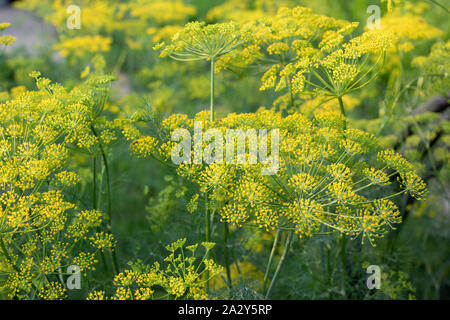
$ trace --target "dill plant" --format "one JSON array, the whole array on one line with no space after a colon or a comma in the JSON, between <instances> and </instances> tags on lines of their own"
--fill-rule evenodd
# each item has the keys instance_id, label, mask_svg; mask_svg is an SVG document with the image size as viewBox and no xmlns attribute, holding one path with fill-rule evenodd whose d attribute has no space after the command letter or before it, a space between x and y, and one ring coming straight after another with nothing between
<instances>
[{"instance_id":1,"label":"dill plant","mask_svg":"<svg viewBox=\"0 0 450 320\"><path fill-rule=\"evenodd\" d=\"M95 270L100 256L107 267L104 252L114 252L116 243L110 228L110 194L108 194L107 216L97 209L96 188L96 176L94 182L93 210L81 210L77 204L65 200L65 191L76 186L82 180L77 173L67 170L71 151L86 152L94 158L94 174L96 158L101 153L106 170L107 162L103 145L115 140L114 132L118 128L126 132L126 128L121 121L109 122L101 116L108 90L103 86L111 81L110 77L93 74L86 82L68 92L62 85L52 83L37 72L30 74L36 80L38 91L23 91L0 105L0 165L0 265L2 290L11 298L30 299L65 299L68 295L65 283L67 266L77 265L90 288L88 273ZM222 272L222 268L207 257L209 251L214 247L214 243L208 242L201 243L205 250L203 257L197 262L198 245L185 246L186 239L182 239L166 247L170 254L165 260L169 266L163 270L157 262L151 267L137 263L132 265L132 270L125 270L119 273L113 263L115 294L110 298L119 299L190 298L206 299L205 283L211 278ZM95 290L89 295L89 299L107 298L107 293L102 290ZM167 294L162 294L158 288L163 288ZM130 291L132 286L136 286L136 290Z\"/></svg>"},{"instance_id":2,"label":"dill plant","mask_svg":"<svg viewBox=\"0 0 450 320\"><path fill-rule=\"evenodd\" d=\"M110 228L110 205L108 206L106 220L94 202L93 210L80 210L76 204L66 201L64 193L79 183L80 179L77 173L67 170L70 152L74 150L93 150L97 142L107 165L101 142L110 142L115 139L113 134L114 124L98 119L107 97L106 86L113 78L98 74L70 91L44 77L38 72L33 72L29 75L35 79L38 91L18 91L11 94L11 98L0 105L1 137L0 160L1 164L0 177L0 263L2 271L2 288L10 298L24 298L61 299L67 296L65 285L66 268L71 265L77 265L84 276L88 270L95 270L97 255L101 256L106 267L104 251L114 252L115 241Z\"/></svg>"},{"instance_id":3,"label":"dill plant","mask_svg":"<svg viewBox=\"0 0 450 320\"><path fill-rule=\"evenodd\" d=\"M370 31L345 42L345 37L355 29L357 24L310 13L309 9L298 7L293 9L282 8L275 17L247 24L241 30L253 30L244 44L233 50L219 49L208 37L196 29L204 24L188 25L183 33L176 35L162 53L180 60L212 59L217 56L214 52L225 53L219 58L218 69L226 68L236 63L242 66L265 60L273 64L263 76L261 89L273 88L277 91L288 87L292 108L294 103L294 94L304 93L308 85L312 88L311 94L338 100L341 113L325 112L316 114L312 120L296 112L284 118L278 112L263 110L250 114L231 114L219 120L214 119L212 106L208 121L206 111L198 113L193 120L184 115L172 115L162 122L167 137L138 136L133 143L135 153L140 156L152 156L168 163L174 143L170 139L170 133L180 127L193 131L193 121L202 121L203 129L216 128L224 134L226 129L281 129L280 171L272 176L260 175L261 165L219 164L181 164L177 170L178 174L196 183L208 201L213 202L213 213L219 213L222 221L240 226L249 226L277 231L267 267L262 290L266 297L270 295L293 240L294 233L301 238L310 237L316 233L333 231L352 239L360 238L372 244L401 221L400 211L391 199L408 192L419 200L426 194L426 186L410 163L392 150L383 150L374 136L361 130L348 128L342 97L367 85L377 76L382 66L386 51L396 38L388 32ZM284 249L269 285L268 280L281 232L287 232ZM206 240L210 239L209 233L211 220L207 204ZM374 65L364 70L372 55L379 56ZM213 62L211 62L211 79L213 79ZM198 201L198 196L194 196L193 201ZM211 84L211 98L214 93ZM224 242L228 236L225 231ZM398 184L391 186L398 179Z\"/></svg>"},{"instance_id":4,"label":"dill plant","mask_svg":"<svg viewBox=\"0 0 450 320\"><path fill-rule=\"evenodd\" d=\"M360 130L345 128L345 120L341 115L332 112L318 114L312 121L300 114L296 113L284 118L277 111L261 110L255 113L237 115L231 114L213 123L207 123L207 113L201 111L194 119L204 121L206 127L216 127L224 133L226 129L277 128L281 131L280 168L276 175L265 176L260 173L263 164L180 164L176 173L198 184L199 192L208 192L208 196L221 220L242 227L254 227L288 233L283 254L268 291L268 296L290 247L294 234L301 238L309 237L320 232L334 232L353 239L359 238L372 244L389 230L402 221L398 208L392 200L407 192L420 200L426 193L425 184L408 161L392 150L384 150L373 135ZM165 139L154 140L150 149L143 146L137 153L144 156L152 154L164 161L170 162L173 145L169 133ZM181 122L185 128L193 131L193 121L182 115L173 115L162 122L168 133L178 128ZM273 244L277 245L278 235Z\"/></svg>"},{"instance_id":5,"label":"dill plant","mask_svg":"<svg viewBox=\"0 0 450 320\"><path fill-rule=\"evenodd\" d=\"M432 93L438 93L444 96L447 94L446 89L450 87L450 78L448 70L450 70L450 41L445 42L438 42L433 45L428 56L420 56L413 59L412 64L413 66L421 68L424 74L429 76L430 81L425 84L425 91Z\"/></svg>"},{"instance_id":6,"label":"dill plant","mask_svg":"<svg viewBox=\"0 0 450 320\"><path fill-rule=\"evenodd\" d=\"M18 93L0 105L0 236L0 266L2 273L2 288L10 298L25 298L60 299L68 296L64 281L67 267L76 264L85 277L88 270L94 270L98 255L107 250L114 250L115 240L110 232L101 231L104 225L103 214L97 210L80 210L75 203L65 200L64 192L80 182L80 178L76 172L68 170L69 148L70 144L88 148L95 144L94 136L90 133L91 113L85 91L81 97L77 87L70 92L60 85L54 84L35 71L32 75L36 80L38 91L26 91Z\"/></svg>"},{"instance_id":7,"label":"dill plant","mask_svg":"<svg viewBox=\"0 0 450 320\"><path fill-rule=\"evenodd\" d=\"M66 291L60 283L66 266L72 263L81 265L84 273L95 268L97 257L105 250L111 252L116 245L111 233L111 186L109 164L109 145L116 140L116 131L120 130L130 143L131 152L141 158L151 157L172 167L170 153L174 145L170 138L173 131L181 127L193 132L193 121L201 121L204 129L216 128L220 130L274 128L282 130L281 167L275 176L260 175L262 165L215 164L183 165L177 168L177 174L197 186L187 204L188 212L198 212L200 199L205 198L205 253L200 260L195 259L197 246L185 246L185 239L168 246L167 269L156 263L150 267L139 262L120 272L115 264L112 296L105 288L91 292L90 299L104 299L207 298L210 277L224 271L208 257L212 254L211 231L215 216L219 216L224 224L225 261L228 285L232 284L227 248L228 226L260 229L274 239L261 287L262 294L270 297L293 242L320 234L339 234L345 250L345 238L357 239L375 246L378 240L402 222L401 211L395 200L408 194L417 199L426 197L426 187L419 175L420 163L411 163L395 151L385 148L385 140L352 127L363 124L353 122L347 126L348 94L365 87L380 74L387 55L388 67L382 70L397 78L396 68L405 67L392 62L393 53L408 52L416 40L440 37L442 33L416 17L390 16L382 21L386 30L365 32L358 36L351 36L358 24L312 13L308 8L281 9L273 15L277 2L227 1L209 12L209 20L228 16L240 22L210 25L194 22L182 27L182 23L197 13L195 7L178 1L132 0L127 3L96 1L83 8L83 28L81 36L72 38L64 34L55 47L74 66L98 51L117 58L116 70L120 70L128 54L136 60L139 52L147 56L146 45L171 38L170 43L157 45L163 54L179 61L206 60L209 64L210 108L191 117L177 113L162 121L155 136L143 135L132 123L153 118L144 112L134 114L131 120L120 118L109 122L104 111L112 78L84 70L82 78L89 76L84 84L69 91L34 73L38 86L38 92L13 93L1 103L2 140L0 147L1 170L0 257L3 290L12 298L66 298ZM263 108L254 113L230 114L222 119L214 118L215 70L250 67L264 67L261 90L273 89L277 94L287 92L276 100L290 115ZM76 173L66 170L69 152L87 153L92 159L92 210L81 210L75 204L65 200L63 194L80 180ZM169 78L154 75L165 72L180 78L190 72L190 66L178 69L172 64L158 64L154 67L140 69L137 75L151 78L152 94L157 93L158 105L166 107L166 97L181 95L166 84ZM439 82L431 83L432 88L442 89L448 82L446 60L449 45L442 42L434 46L430 56L416 59L413 64L438 75ZM66 1L24 1L23 6L40 12L49 21L64 32ZM413 156L420 141L429 145L417 123L434 117L426 116L407 118L420 135L407 138L405 157ZM297 112L297 98L305 101L321 112L304 114ZM106 179L106 216L99 211L102 202L103 178ZM328 112L329 102L338 103L339 112ZM448 153L444 146L438 155L448 163ZM0 45L13 43L12 37L0 37ZM390 13L396 10L392 6L403 1L387 1ZM411 24L420 25L420 30L404 28ZM117 57L110 51L123 45ZM388 283L388 290L395 296L394 284ZM127 96L127 104L135 104L135 100ZM142 67L148 60L138 66L128 65L130 69ZM8 24L0 24L1 31Z\"/></svg>"},{"instance_id":8,"label":"dill plant","mask_svg":"<svg viewBox=\"0 0 450 320\"><path fill-rule=\"evenodd\" d=\"M207 60L210 64L210 122L214 122L215 113L214 108L215 80L215 63L217 59L226 54L231 52L246 42L249 36L247 32L234 23L223 23L206 25L204 22L191 22L186 25L184 29L173 36L170 44L160 43L154 49L162 49L161 57L169 56L175 60L184 61ZM211 241L211 213L208 207L208 193L206 190L205 195L206 207L205 222L205 241ZM224 225L224 242L227 243L228 233L228 226ZM227 262L226 267L229 283L231 283L229 265ZM228 253L226 248L226 256L228 261ZM207 281L207 290L209 285Z\"/></svg>"}]
</instances>

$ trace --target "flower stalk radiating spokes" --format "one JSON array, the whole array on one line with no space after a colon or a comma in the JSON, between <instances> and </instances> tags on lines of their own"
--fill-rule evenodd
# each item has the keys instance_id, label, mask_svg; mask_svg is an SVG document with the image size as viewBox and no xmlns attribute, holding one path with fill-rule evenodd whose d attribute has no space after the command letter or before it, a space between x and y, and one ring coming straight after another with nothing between
<instances>
[{"instance_id":1,"label":"flower stalk radiating spokes","mask_svg":"<svg viewBox=\"0 0 450 320\"><path fill-rule=\"evenodd\" d=\"M209 117L210 123L214 123L215 119L214 100L215 102L215 62L221 56L231 52L246 42L248 38L248 34L242 30L234 23L224 23L208 25L202 22L192 22L187 24L183 30L175 35L172 39L172 43L166 46L161 52L161 56L169 56L174 59L180 61L186 61L207 60L210 64L210 104ZM211 210L209 206L210 201L207 189L205 192L205 241L211 241L211 229L212 219ZM228 258L228 237L229 233L228 224L225 222L223 239L226 260L225 263L228 284L231 285L231 273ZM209 282L207 279L206 284L206 289L209 290ZM165 45L163 43L156 46L158 49ZM206 271L206 278L208 279L208 271Z\"/></svg>"},{"instance_id":2,"label":"flower stalk radiating spokes","mask_svg":"<svg viewBox=\"0 0 450 320\"><path fill-rule=\"evenodd\" d=\"M207 25L203 22L192 22L187 24L183 30L175 35L172 39L172 43L166 46L163 42L155 47L158 49L164 47L161 53L161 57L169 56L174 59L180 61L186 61L207 60L210 64L210 118L212 123L214 120L214 84L215 62L221 56L229 53L241 46L248 40L248 33L240 29L238 25L234 23L224 23Z\"/></svg>"},{"instance_id":3,"label":"flower stalk radiating spokes","mask_svg":"<svg viewBox=\"0 0 450 320\"><path fill-rule=\"evenodd\" d=\"M306 99L312 96L316 96L328 101L335 99L339 101L341 112L345 115L345 107L342 102L343 97L366 86L376 78L384 65L386 51L393 46L396 40L395 35L386 30L371 30L355 37L350 36L359 24L312 13L309 8L297 7L292 9L281 8L275 16L265 17L251 23L246 27L254 30L249 40L242 47L219 59L216 63L223 69L237 66L260 65L265 66L265 72L262 78L261 90L273 89L277 92L287 89L287 93L280 98L285 97L289 104L282 107L295 111L295 97Z\"/></svg>"}]
</instances>

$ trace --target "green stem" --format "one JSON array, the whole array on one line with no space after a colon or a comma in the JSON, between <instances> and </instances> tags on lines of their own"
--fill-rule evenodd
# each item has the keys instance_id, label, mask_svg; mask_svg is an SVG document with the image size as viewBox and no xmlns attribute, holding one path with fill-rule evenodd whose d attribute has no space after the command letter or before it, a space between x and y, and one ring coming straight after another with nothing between
<instances>
[{"instance_id":1,"label":"green stem","mask_svg":"<svg viewBox=\"0 0 450 320\"><path fill-rule=\"evenodd\" d=\"M107 200L108 198L107 205L107 215L106 220L108 229L111 230L111 195L110 180L109 167L106 155L103 146L97 133L94 127L92 125L91 127L92 131L95 137L98 139L99 147L102 158L103 163L105 167L105 171L107 186Z\"/></svg>"},{"instance_id":2,"label":"green stem","mask_svg":"<svg viewBox=\"0 0 450 320\"><path fill-rule=\"evenodd\" d=\"M206 242L210 242L211 238L211 214L208 207L208 195L209 194L205 193L205 240ZM210 291L209 290L209 272L207 269L205 273L206 279L206 292ZM205 256L205 260L206 259L210 256L208 251Z\"/></svg>"},{"instance_id":3,"label":"green stem","mask_svg":"<svg viewBox=\"0 0 450 320\"><path fill-rule=\"evenodd\" d=\"M97 160L96 156L93 156L93 182L92 199L93 209L96 210L97 208Z\"/></svg>"},{"instance_id":4,"label":"green stem","mask_svg":"<svg viewBox=\"0 0 450 320\"><path fill-rule=\"evenodd\" d=\"M342 272L343 278L343 287L345 293L345 287L347 275L347 240L344 234L343 237L341 241L341 257L343 269L343 274Z\"/></svg>"},{"instance_id":5,"label":"green stem","mask_svg":"<svg viewBox=\"0 0 450 320\"><path fill-rule=\"evenodd\" d=\"M282 266L289 251L294 233L293 229L288 235L286 241L285 247L282 255L278 264L274 275L271 281L266 295L266 299L269 297L272 290L279 274Z\"/></svg>"},{"instance_id":6,"label":"green stem","mask_svg":"<svg viewBox=\"0 0 450 320\"><path fill-rule=\"evenodd\" d=\"M344 130L346 130L347 126L347 121L345 111L344 105L343 101L342 96L339 96L338 98L341 114L343 115L344 119Z\"/></svg>"},{"instance_id":7,"label":"green stem","mask_svg":"<svg viewBox=\"0 0 450 320\"><path fill-rule=\"evenodd\" d=\"M266 268L263 285L263 294L267 293L266 292L267 284L268 282L270 269L272 264L273 258L275 254L276 248L278 244L280 233L280 229L277 229L276 235L274 240L268 262Z\"/></svg>"},{"instance_id":8,"label":"green stem","mask_svg":"<svg viewBox=\"0 0 450 320\"><path fill-rule=\"evenodd\" d=\"M210 64L210 122L213 123L214 121L214 99L215 83L214 78L215 58L212 56ZM206 191L205 196L205 241L210 243L211 239L211 215L210 211L208 207L208 194ZM209 272L207 271L205 272L206 280L206 292L210 291L209 290ZM209 258L209 253L207 253L205 258Z\"/></svg>"},{"instance_id":9,"label":"green stem","mask_svg":"<svg viewBox=\"0 0 450 320\"><path fill-rule=\"evenodd\" d=\"M107 196L107 218L106 216L107 232L112 235L112 219L111 190L110 175L109 166L105 152L102 144L100 140L94 127L91 126L92 131L95 136L98 140L100 150L103 162L105 169L106 180ZM118 266L117 257L115 251L111 251L111 256L114 275L118 273Z\"/></svg>"},{"instance_id":10,"label":"green stem","mask_svg":"<svg viewBox=\"0 0 450 320\"><path fill-rule=\"evenodd\" d=\"M105 169L107 193L107 232L111 234L112 234L112 213L111 206L112 208L111 201L111 193L110 172L109 167L106 155L103 148L101 143L99 141L99 144ZM111 256L114 275L118 273L118 265L116 253L114 250L111 250Z\"/></svg>"},{"instance_id":11,"label":"green stem","mask_svg":"<svg viewBox=\"0 0 450 320\"><path fill-rule=\"evenodd\" d=\"M92 197L92 201L93 209L97 211L97 157L93 155L93 188L92 193L93 191ZM106 259L103 251L101 251L101 259L103 263L104 268L105 272L108 268L107 267ZM100 232L100 228L98 226L97 228L97 232Z\"/></svg>"},{"instance_id":12,"label":"green stem","mask_svg":"<svg viewBox=\"0 0 450 320\"><path fill-rule=\"evenodd\" d=\"M215 65L215 61L214 57L211 58L210 69L211 67L210 72L210 118L211 124L214 120L214 100L215 82L214 73Z\"/></svg>"},{"instance_id":13,"label":"green stem","mask_svg":"<svg viewBox=\"0 0 450 320\"><path fill-rule=\"evenodd\" d=\"M292 88L292 82L290 78L288 78L288 84L290 96L290 109L293 110L294 106L294 96Z\"/></svg>"},{"instance_id":14,"label":"green stem","mask_svg":"<svg viewBox=\"0 0 450 320\"><path fill-rule=\"evenodd\" d=\"M232 286L232 283L230 266L228 250L228 244L229 230L228 223L226 222L224 222L224 253L225 265L228 283L229 288L233 287Z\"/></svg>"},{"instance_id":15,"label":"green stem","mask_svg":"<svg viewBox=\"0 0 450 320\"><path fill-rule=\"evenodd\" d=\"M428 0L431 2L435 4L443 9L448 13L450 14L450 10L446 7L440 3L435 0Z\"/></svg>"},{"instance_id":16,"label":"green stem","mask_svg":"<svg viewBox=\"0 0 450 320\"><path fill-rule=\"evenodd\" d=\"M111 214L111 191L109 167L107 159L104 151L101 145L99 143L100 147L101 153L105 169L106 180L107 186L106 184L107 192L107 225L109 230L111 230L112 217Z\"/></svg>"}]
</instances>

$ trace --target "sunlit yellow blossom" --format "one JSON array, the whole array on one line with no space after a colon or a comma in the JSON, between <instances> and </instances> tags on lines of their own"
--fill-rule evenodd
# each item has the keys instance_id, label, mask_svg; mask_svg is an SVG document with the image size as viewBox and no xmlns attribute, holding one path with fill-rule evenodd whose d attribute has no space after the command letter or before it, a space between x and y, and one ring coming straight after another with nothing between
<instances>
[{"instance_id":1,"label":"sunlit yellow blossom","mask_svg":"<svg viewBox=\"0 0 450 320\"><path fill-rule=\"evenodd\" d=\"M186 239L180 239L174 242L165 247L170 253L164 260L167 265L164 269L157 261L151 266L143 265L141 262L131 263L133 270L127 269L115 276L113 283L115 287L115 294L110 298L120 300L149 300L154 298L154 293L162 288L167 293L170 298L175 299L189 298L194 299L207 299L208 296L205 290L205 282L204 275L207 274L212 278L223 272L223 268L219 266L211 259L206 259L207 252L212 249L215 243L202 243L206 250L202 259L198 260L196 256L199 246L198 244L185 246ZM107 298L104 291L94 291L89 295L88 299L93 300L103 300Z\"/></svg>"},{"instance_id":2,"label":"sunlit yellow blossom","mask_svg":"<svg viewBox=\"0 0 450 320\"><path fill-rule=\"evenodd\" d=\"M112 39L108 37L103 37L99 35L93 36L85 36L75 37L64 41L56 45L55 46L55 50L58 50L62 56L68 56L73 53L76 56L83 56L86 54L91 54L101 52L106 52L110 50Z\"/></svg>"},{"instance_id":3,"label":"sunlit yellow blossom","mask_svg":"<svg viewBox=\"0 0 450 320\"><path fill-rule=\"evenodd\" d=\"M382 200L407 192L418 198L422 198L425 191L425 184L408 161L392 150L381 150L380 144L374 135L354 128L346 129L342 114L334 112L324 112L317 114L312 121L300 114L293 113L285 118L275 111L261 109L257 112L249 114L231 114L213 123L208 123L206 112L201 112L193 118L205 120L204 129L219 124L222 131L225 128L278 128L282 135L280 146L280 167L276 175L263 176L260 172L262 163L240 165L232 163L192 164L184 164L178 168L177 173L197 184L200 193L208 194L208 199L218 205L217 211L221 215L222 220L239 226L254 225L267 230L282 228L293 228L300 237L311 236L323 228L338 231L354 238L359 237L372 241L379 238L399 221L396 216L388 217L398 211L393 209L383 211L384 217L380 217L378 208ZM152 146L148 151L156 158L170 160L171 148L156 148ZM170 125L180 119L187 130L194 131L184 115L172 116L165 123L166 129L177 127ZM386 186L396 181L395 172L399 178L402 191L394 195ZM170 129L158 144L170 146ZM395 171L389 175L384 172L389 169ZM381 222L390 220L390 224Z\"/></svg>"}]
</instances>

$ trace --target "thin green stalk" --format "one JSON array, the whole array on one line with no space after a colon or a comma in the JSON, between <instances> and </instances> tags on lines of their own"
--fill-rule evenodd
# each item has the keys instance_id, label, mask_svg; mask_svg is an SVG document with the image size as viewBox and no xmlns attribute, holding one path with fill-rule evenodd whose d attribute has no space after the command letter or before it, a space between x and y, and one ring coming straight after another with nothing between
<instances>
[{"instance_id":1,"label":"thin green stalk","mask_svg":"<svg viewBox=\"0 0 450 320\"><path fill-rule=\"evenodd\" d=\"M209 194L205 193L205 240L206 242L210 242L211 238L211 214L208 207L208 195ZM209 272L207 269L205 274L206 280L206 292L210 291L209 290ZM210 256L208 251L205 256L205 260L206 259Z\"/></svg>"},{"instance_id":2,"label":"thin green stalk","mask_svg":"<svg viewBox=\"0 0 450 320\"><path fill-rule=\"evenodd\" d=\"M107 229L108 233L112 234L112 221L111 198L112 200L111 193L110 172L108 163L106 155L104 151L101 143L99 141L99 144L105 169L106 182L107 194ZM118 274L118 265L116 253L115 251L111 250L111 254L113 270L114 274Z\"/></svg>"},{"instance_id":3,"label":"thin green stalk","mask_svg":"<svg viewBox=\"0 0 450 320\"><path fill-rule=\"evenodd\" d=\"M276 248L278 244L280 233L280 229L277 229L276 235L274 240L268 262L266 268L263 285L263 294L265 294L269 277L269 274L273 259L274 256L276 251Z\"/></svg>"},{"instance_id":4,"label":"thin green stalk","mask_svg":"<svg viewBox=\"0 0 450 320\"><path fill-rule=\"evenodd\" d=\"M230 266L228 250L228 244L229 230L228 223L226 222L224 222L224 255L226 272L228 283L229 288L233 287L232 286L232 283Z\"/></svg>"},{"instance_id":5,"label":"thin green stalk","mask_svg":"<svg viewBox=\"0 0 450 320\"><path fill-rule=\"evenodd\" d=\"M99 143L99 147L105 169L106 182L107 194L107 218L106 216L107 232L112 235L112 212L111 207L112 209L111 200L112 202L111 191L110 174L108 161L102 144L100 140L94 127L91 127L93 133L97 138ZM114 275L118 273L118 266L117 257L115 251L111 251L111 256Z\"/></svg>"},{"instance_id":6,"label":"thin green stalk","mask_svg":"<svg viewBox=\"0 0 450 320\"><path fill-rule=\"evenodd\" d=\"M294 107L294 96L292 88L292 82L290 78L286 77L287 79L286 81L288 86L290 97L290 105L291 111Z\"/></svg>"},{"instance_id":7,"label":"thin green stalk","mask_svg":"<svg viewBox=\"0 0 450 320\"><path fill-rule=\"evenodd\" d=\"M332 271L331 262L330 258L331 252L330 248L327 245L326 252L326 262L327 276L327 280L328 286L331 288L333 286L332 281ZM330 289L328 297L330 299L332 299L332 292Z\"/></svg>"},{"instance_id":8,"label":"thin green stalk","mask_svg":"<svg viewBox=\"0 0 450 320\"><path fill-rule=\"evenodd\" d=\"M93 156L93 180L92 201L93 209L96 210L97 208L97 160L96 156Z\"/></svg>"},{"instance_id":9,"label":"thin green stalk","mask_svg":"<svg viewBox=\"0 0 450 320\"><path fill-rule=\"evenodd\" d=\"M111 219L112 221L111 212L111 195L110 180L109 167L106 155L102 144L94 127L92 125L91 127L92 131L95 137L98 139L99 147L105 169L106 180L107 184L107 215L106 220L108 229L111 230Z\"/></svg>"},{"instance_id":10,"label":"thin green stalk","mask_svg":"<svg viewBox=\"0 0 450 320\"><path fill-rule=\"evenodd\" d=\"M450 14L450 10L446 7L440 3L435 0L428 0L431 2L442 8L444 10L449 14Z\"/></svg>"},{"instance_id":11,"label":"thin green stalk","mask_svg":"<svg viewBox=\"0 0 450 320\"><path fill-rule=\"evenodd\" d=\"M94 210L97 210L97 157L93 155L93 176L92 205ZM104 268L105 272L108 268L107 267L106 259L103 251L101 251L101 259L103 263ZM100 232L100 228L98 226L97 228L97 232Z\"/></svg>"},{"instance_id":12,"label":"thin green stalk","mask_svg":"<svg viewBox=\"0 0 450 320\"><path fill-rule=\"evenodd\" d=\"M285 247L282 255L278 264L274 275L271 281L266 295L266 299L269 297L272 290L276 281L282 266L289 251L292 241L294 233L293 229L288 235L286 241Z\"/></svg>"},{"instance_id":13,"label":"thin green stalk","mask_svg":"<svg viewBox=\"0 0 450 320\"><path fill-rule=\"evenodd\" d=\"M345 236L346 235L344 235L341 241L341 252L340 252L343 269L343 287L345 293L345 287L347 271L347 240Z\"/></svg>"},{"instance_id":14,"label":"thin green stalk","mask_svg":"<svg viewBox=\"0 0 450 320\"><path fill-rule=\"evenodd\" d=\"M291 79L287 76L285 78L286 87L287 86L289 91L290 97L290 109L292 110L294 106L294 97L292 89L292 83ZM280 55L280 63L284 68L286 65L283 55Z\"/></svg>"},{"instance_id":15,"label":"thin green stalk","mask_svg":"<svg viewBox=\"0 0 450 320\"><path fill-rule=\"evenodd\" d=\"M213 57L211 58L210 69L211 67L210 72L210 118L211 124L214 120L214 101L215 81L214 71L215 67L215 58Z\"/></svg>"},{"instance_id":16,"label":"thin green stalk","mask_svg":"<svg viewBox=\"0 0 450 320\"><path fill-rule=\"evenodd\" d=\"M344 119L344 130L346 130L347 126L347 121L345 111L344 104L342 98L342 96L339 96L338 98L341 114L343 115Z\"/></svg>"},{"instance_id":17,"label":"thin green stalk","mask_svg":"<svg viewBox=\"0 0 450 320\"><path fill-rule=\"evenodd\" d=\"M111 229L112 218L111 213L111 189L109 167L107 159L102 147L100 143L100 145L101 153L105 170L106 181L107 195L107 215L108 213L107 220L107 226L110 231Z\"/></svg>"}]
</instances>

